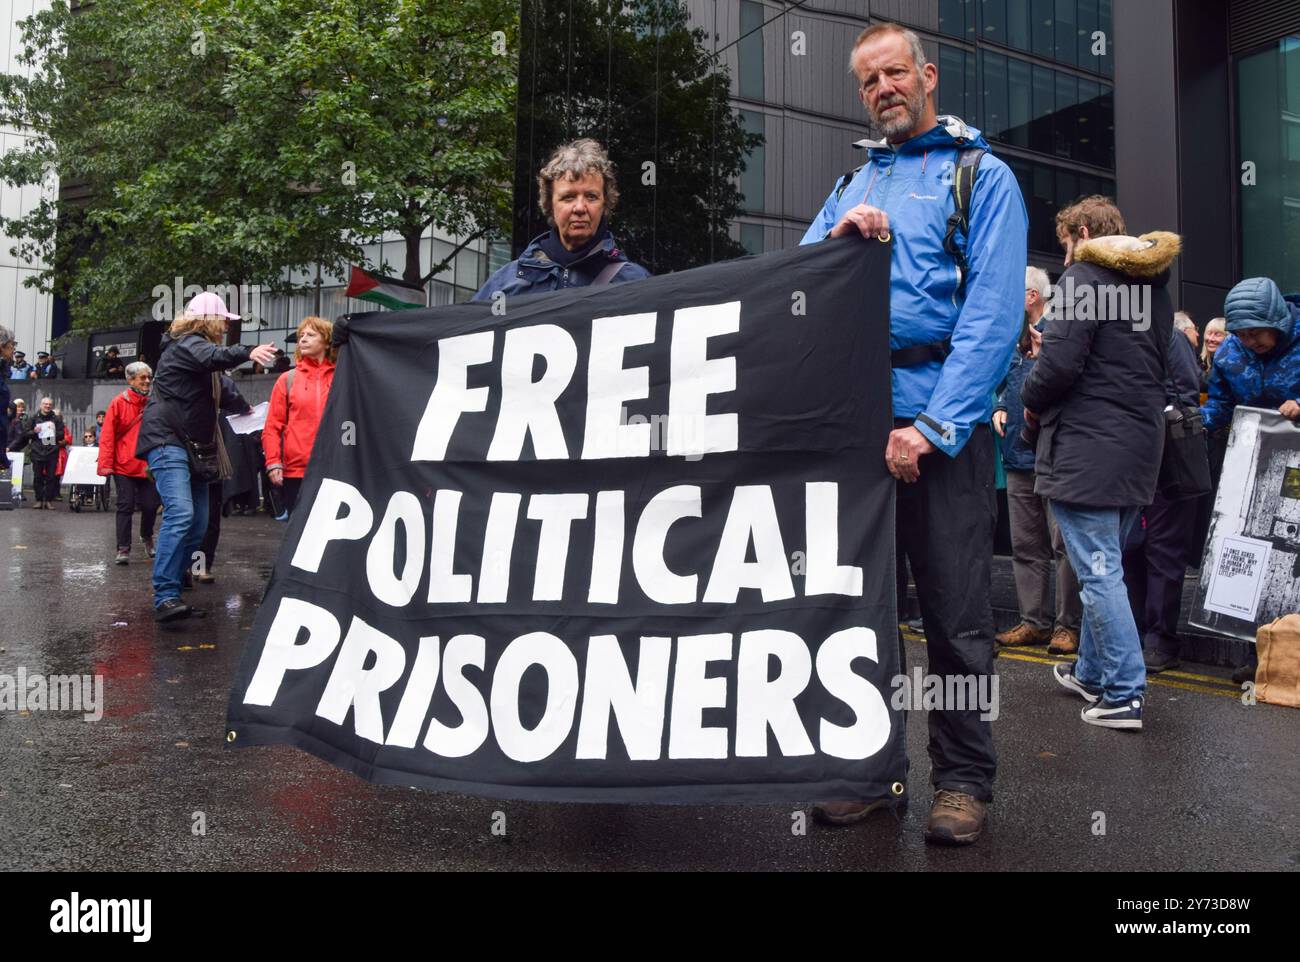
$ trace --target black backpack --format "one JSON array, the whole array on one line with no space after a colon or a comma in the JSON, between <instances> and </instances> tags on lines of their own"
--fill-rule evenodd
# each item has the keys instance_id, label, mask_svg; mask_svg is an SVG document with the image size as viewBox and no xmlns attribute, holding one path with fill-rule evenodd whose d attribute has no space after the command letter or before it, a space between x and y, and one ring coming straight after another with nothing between
<instances>
[{"instance_id":1,"label":"black backpack","mask_svg":"<svg viewBox=\"0 0 1300 962\"><path fill-rule=\"evenodd\" d=\"M971 202L980 164L987 151L982 148L964 148L959 151L951 189L954 201L954 210L948 219L942 248L953 258L958 270L958 296L964 292L968 271L968 260L956 241L958 233L968 234ZM913 366L933 360L943 361L951 350L950 340L946 340L934 344L914 345L891 352L891 367L896 368ZM837 203L852 180L867 165L863 164L842 175L837 182L835 195Z\"/></svg>"}]
</instances>

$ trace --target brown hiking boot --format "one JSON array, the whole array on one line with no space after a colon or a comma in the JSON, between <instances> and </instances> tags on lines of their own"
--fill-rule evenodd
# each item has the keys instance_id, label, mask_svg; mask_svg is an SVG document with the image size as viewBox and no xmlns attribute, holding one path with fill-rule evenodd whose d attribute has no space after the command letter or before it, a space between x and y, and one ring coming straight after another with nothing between
<instances>
[{"instance_id":1,"label":"brown hiking boot","mask_svg":"<svg viewBox=\"0 0 1300 962\"><path fill-rule=\"evenodd\" d=\"M1013 647L1036 646L1047 643L1050 635L1048 630L1035 628L1025 622L1021 622L1011 629L995 636L998 645L1004 647Z\"/></svg>"},{"instance_id":2,"label":"brown hiking boot","mask_svg":"<svg viewBox=\"0 0 1300 962\"><path fill-rule=\"evenodd\" d=\"M1079 632L1062 627L1057 627L1053 633L1048 648L1048 654L1063 655L1075 654L1078 652Z\"/></svg>"},{"instance_id":3,"label":"brown hiking boot","mask_svg":"<svg viewBox=\"0 0 1300 962\"><path fill-rule=\"evenodd\" d=\"M968 845L976 841L982 832L986 817L986 805L971 795L955 791L939 789L935 794L925 835L927 842L951 845Z\"/></svg>"}]
</instances>

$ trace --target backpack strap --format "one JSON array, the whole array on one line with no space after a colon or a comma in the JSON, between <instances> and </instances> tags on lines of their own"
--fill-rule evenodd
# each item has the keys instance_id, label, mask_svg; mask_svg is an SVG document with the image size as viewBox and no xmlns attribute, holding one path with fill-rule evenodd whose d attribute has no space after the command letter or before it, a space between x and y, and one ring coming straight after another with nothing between
<instances>
[{"instance_id":1,"label":"backpack strap","mask_svg":"<svg viewBox=\"0 0 1300 962\"><path fill-rule=\"evenodd\" d=\"M611 283L618 274L626 265L627 261L612 261L603 268L593 280L590 286L605 286Z\"/></svg>"},{"instance_id":2,"label":"backpack strap","mask_svg":"<svg viewBox=\"0 0 1300 962\"><path fill-rule=\"evenodd\" d=\"M837 180L834 194L837 204L849 185L856 176L866 165L864 164L846 172Z\"/></svg>"},{"instance_id":3,"label":"backpack strap","mask_svg":"<svg viewBox=\"0 0 1300 962\"><path fill-rule=\"evenodd\" d=\"M296 367L286 373L286 405L284 424L281 430L280 435L281 444L280 455L282 464L286 459L284 440L286 434L289 421L291 406L291 394L296 372Z\"/></svg>"},{"instance_id":4,"label":"backpack strap","mask_svg":"<svg viewBox=\"0 0 1300 962\"><path fill-rule=\"evenodd\" d=\"M968 272L968 260L956 242L957 233L968 235L971 202L980 163L987 151L981 148L967 148L959 151L952 187L954 210L949 217L943 245L944 249L956 262L959 276L957 294L963 294Z\"/></svg>"}]
</instances>

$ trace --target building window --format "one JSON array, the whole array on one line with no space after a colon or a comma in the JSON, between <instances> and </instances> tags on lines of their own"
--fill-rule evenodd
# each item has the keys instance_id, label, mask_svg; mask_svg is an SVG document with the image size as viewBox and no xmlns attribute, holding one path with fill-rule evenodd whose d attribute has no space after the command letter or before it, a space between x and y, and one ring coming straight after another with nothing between
<instances>
[{"instance_id":1,"label":"building window","mask_svg":"<svg viewBox=\"0 0 1300 962\"><path fill-rule=\"evenodd\" d=\"M976 39L975 13L976 4L975 0L939 0L939 33L971 41Z\"/></svg>"},{"instance_id":2,"label":"building window","mask_svg":"<svg viewBox=\"0 0 1300 962\"><path fill-rule=\"evenodd\" d=\"M764 100L764 58L762 26L764 22L764 7L752 0L740 0L740 33L742 38L738 45L739 68L738 73L739 97L757 100Z\"/></svg>"},{"instance_id":3,"label":"building window","mask_svg":"<svg viewBox=\"0 0 1300 962\"><path fill-rule=\"evenodd\" d=\"M1049 59L1054 59L1054 0L1030 0L1031 34L1032 51L1035 55Z\"/></svg>"},{"instance_id":4,"label":"building window","mask_svg":"<svg viewBox=\"0 0 1300 962\"><path fill-rule=\"evenodd\" d=\"M742 245L749 254L764 254L764 228L761 224L742 223L739 225L740 231L740 241Z\"/></svg>"},{"instance_id":5,"label":"building window","mask_svg":"<svg viewBox=\"0 0 1300 962\"><path fill-rule=\"evenodd\" d=\"M1268 276L1286 292L1300 291L1300 34L1283 40L1273 48L1239 58L1237 65L1239 136L1239 161L1242 166L1240 197L1243 277Z\"/></svg>"},{"instance_id":6,"label":"building window","mask_svg":"<svg viewBox=\"0 0 1300 962\"><path fill-rule=\"evenodd\" d=\"M981 119L984 132L990 139L1004 140L1009 126L1007 62L1007 57L985 52L983 62L984 67L983 76L983 115Z\"/></svg>"},{"instance_id":7,"label":"building window","mask_svg":"<svg viewBox=\"0 0 1300 962\"><path fill-rule=\"evenodd\" d=\"M743 196L741 203L744 209L754 211L763 211L765 194L765 146L761 143L748 154L745 168L740 177L740 189ZM764 115L760 112L748 110L740 110L739 115L742 125L747 132L765 134Z\"/></svg>"},{"instance_id":8,"label":"building window","mask_svg":"<svg viewBox=\"0 0 1300 962\"><path fill-rule=\"evenodd\" d=\"M974 54L942 43L939 47L939 70L938 113L956 115L970 124L977 124L976 105L975 61Z\"/></svg>"},{"instance_id":9,"label":"building window","mask_svg":"<svg viewBox=\"0 0 1300 962\"><path fill-rule=\"evenodd\" d=\"M1055 5L1054 30L1055 36L1055 59L1061 63L1078 64L1076 24L1076 0L1056 0Z\"/></svg>"}]
</instances>

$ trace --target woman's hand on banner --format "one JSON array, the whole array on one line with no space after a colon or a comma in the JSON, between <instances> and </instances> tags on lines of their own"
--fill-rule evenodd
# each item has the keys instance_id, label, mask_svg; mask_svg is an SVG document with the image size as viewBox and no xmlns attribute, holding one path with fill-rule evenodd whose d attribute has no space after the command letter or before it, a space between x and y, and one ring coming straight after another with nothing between
<instances>
[{"instance_id":1,"label":"woman's hand on banner","mask_svg":"<svg viewBox=\"0 0 1300 962\"><path fill-rule=\"evenodd\" d=\"M336 319L333 324L331 330L331 347L338 348L347 343L349 334L349 323L350 315L345 314Z\"/></svg>"},{"instance_id":2,"label":"woman's hand on banner","mask_svg":"<svg viewBox=\"0 0 1300 962\"><path fill-rule=\"evenodd\" d=\"M1288 400L1283 403L1279 409L1279 413L1283 416L1293 421L1300 419L1300 403L1295 400Z\"/></svg>"},{"instance_id":3,"label":"woman's hand on banner","mask_svg":"<svg viewBox=\"0 0 1300 962\"><path fill-rule=\"evenodd\" d=\"M884 237L890 233L889 216L882 210L863 203L849 210L830 232L831 237L847 236L856 230L865 238Z\"/></svg>"},{"instance_id":4,"label":"woman's hand on banner","mask_svg":"<svg viewBox=\"0 0 1300 962\"><path fill-rule=\"evenodd\" d=\"M909 483L917 482L920 476L919 462L921 457L936 450L932 443L914 427L910 426L892 431L889 435L885 456L888 470L896 479Z\"/></svg>"},{"instance_id":5,"label":"woman's hand on banner","mask_svg":"<svg viewBox=\"0 0 1300 962\"><path fill-rule=\"evenodd\" d=\"M283 478L282 468L275 467L268 469L267 474L271 484L277 487L282 486Z\"/></svg>"}]
</instances>

